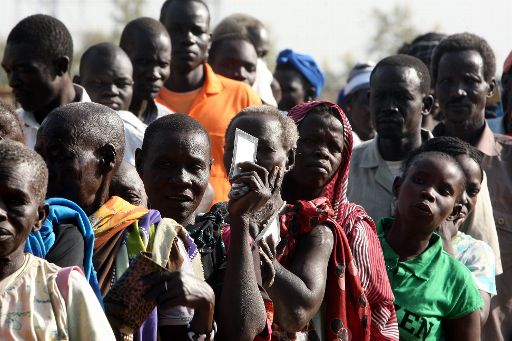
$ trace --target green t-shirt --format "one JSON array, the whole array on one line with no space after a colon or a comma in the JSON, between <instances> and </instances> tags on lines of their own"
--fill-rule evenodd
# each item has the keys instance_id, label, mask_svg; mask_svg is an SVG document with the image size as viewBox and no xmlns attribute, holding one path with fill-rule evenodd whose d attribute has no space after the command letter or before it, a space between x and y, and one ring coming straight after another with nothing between
<instances>
[{"instance_id":1,"label":"green t-shirt","mask_svg":"<svg viewBox=\"0 0 512 341\"><path fill-rule=\"evenodd\" d=\"M377 225L377 231L383 250L388 277L395 297L395 307L399 328L400 340L438 340L442 338L443 332L443 320L460 318L466 316L482 307L483 302L469 270L462 264L443 250L442 243L440 236L434 233L431 238L429 247L420 255L407 261L399 262L399 257L384 238L384 230L391 226L393 222L393 218L382 218Z\"/></svg>"}]
</instances>

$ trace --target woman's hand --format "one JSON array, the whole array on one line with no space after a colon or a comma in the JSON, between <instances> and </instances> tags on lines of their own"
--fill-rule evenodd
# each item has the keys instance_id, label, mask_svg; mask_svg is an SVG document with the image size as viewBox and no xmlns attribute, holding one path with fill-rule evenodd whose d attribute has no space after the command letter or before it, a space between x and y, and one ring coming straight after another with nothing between
<instances>
[{"instance_id":1,"label":"woman's hand","mask_svg":"<svg viewBox=\"0 0 512 341\"><path fill-rule=\"evenodd\" d=\"M264 206L272 196L275 190L279 188L282 181L283 172L280 171L280 167L275 166L270 175L266 169L252 162L244 162L237 165L241 172L230 180L232 185L236 185L236 189L232 189L229 195L230 199L227 207L231 217L245 217L248 219L256 212ZM234 195L236 190L239 195Z\"/></svg>"}]
</instances>

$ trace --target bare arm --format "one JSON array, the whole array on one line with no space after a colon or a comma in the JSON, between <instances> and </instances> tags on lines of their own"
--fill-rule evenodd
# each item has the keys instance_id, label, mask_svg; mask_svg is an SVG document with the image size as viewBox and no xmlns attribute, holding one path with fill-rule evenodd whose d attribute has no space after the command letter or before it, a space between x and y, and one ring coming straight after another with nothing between
<instances>
[{"instance_id":1,"label":"bare arm","mask_svg":"<svg viewBox=\"0 0 512 341\"><path fill-rule=\"evenodd\" d=\"M333 235L328 227L321 225L300 239L295 256L288 270L275 261L275 269L276 273L273 284L268 291L274 303L275 311L274 321L282 328L288 332L296 332L300 330L310 321L321 305L324 295L326 284L328 262L333 248Z\"/></svg>"},{"instance_id":2,"label":"bare arm","mask_svg":"<svg viewBox=\"0 0 512 341\"><path fill-rule=\"evenodd\" d=\"M457 319L449 320L445 320L446 324L446 340L456 340L479 341L480 339L481 328L480 325L480 310L477 310L461 318Z\"/></svg>"},{"instance_id":3,"label":"bare arm","mask_svg":"<svg viewBox=\"0 0 512 341\"><path fill-rule=\"evenodd\" d=\"M481 327L483 328L488 318L490 310L490 305L491 297L489 293L482 290L479 290L481 296L484 303L482 307L481 309L480 307L480 315Z\"/></svg>"},{"instance_id":4,"label":"bare arm","mask_svg":"<svg viewBox=\"0 0 512 341\"><path fill-rule=\"evenodd\" d=\"M238 165L243 173L231 180L235 183L242 183L250 188L248 193L237 199L231 199L228 206L231 222L231 238L226 271L219 305L218 330L219 340L252 340L265 329L267 318L264 303L258 287L257 277L259 277L259 259L257 249L254 253L256 260L254 260L250 245L249 222L254 212L267 203L271 194L267 170L253 163L244 163ZM273 185L277 172L276 169L270 178Z\"/></svg>"}]
</instances>

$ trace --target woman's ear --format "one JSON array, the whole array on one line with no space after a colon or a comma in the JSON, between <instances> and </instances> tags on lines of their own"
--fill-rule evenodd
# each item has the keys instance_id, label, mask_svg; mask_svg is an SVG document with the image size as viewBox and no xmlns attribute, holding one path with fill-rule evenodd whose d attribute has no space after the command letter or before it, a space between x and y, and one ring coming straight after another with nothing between
<instances>
[{"instance_id":1,"label":"woman's ear","mask_svg":"<svg viewBox=\"0 0 512 341\"><path fill-rule=\"evenodd\" d=\"M37 210L37 215L38 213L37 219L34 225L32 230L33 232L37 232L42 226L42 225L49 213L49 205L43 202L44 203L40 204Z\"/></svg>"},{"instance_id":2,"label":"woman's ear","mask_svg":"<svg viewBox=\"0 0 512 341\"><path fill-rule=\"evenodd\" d=\"M451 213L446 220L449 221L453 221L460 217L459 216L462 210L463 206L461 203L456 203Z\"/></svg>"},{"instance_id":3,"label":"woman's ear","mask_svg":"<svg viewBox=\"0 0 512 341\"><path fill-rule=\"evenodd\" d=\"M296 148L292 148L288 153L288 154L285 166L285 173L289 172L294 166L295 162L296 152Z\"/></svg>"},{"instance_id":4,"label":"woman's ear","mask_svg":"<svg viewBox=\"0 0 512 341\"><path fill-rule=\"evenodd\" d=\"M432 95L428 95L423 98L423 108L421 114L422 116L426 116L429 115L434 105L434 99Z\"/></svg>"}]
</instances>

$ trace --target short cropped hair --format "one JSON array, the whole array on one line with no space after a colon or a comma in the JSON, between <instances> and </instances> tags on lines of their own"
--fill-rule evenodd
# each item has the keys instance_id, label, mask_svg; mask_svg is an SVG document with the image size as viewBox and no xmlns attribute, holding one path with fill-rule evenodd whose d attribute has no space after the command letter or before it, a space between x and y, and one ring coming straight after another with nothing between
<instances>
[{"instance_id":1,"label":"short cropped hair","mask_svg":"<svg viewBox=\"0 0 512 341\"><path fill-rule=\"evenodd\" d=\"M147 35L152 38L156 38L162 35L169 37L169 35L166 29L161 22L149 17L143 17L132 20L128 23L122 31L119 46L125 51L133 42L133 37L136 32L143 32Z\"/></svg>"},{"instance_id":2,"label":"short cropped hair","mask_svg":"<svg viewBox=\"0 0 512 341\"><path fill-rule=\"evenodd\" d=\"M407 159L413 159L415 155L426 152L439 152L447 154L455 158L462 155L466 155L472 159L478 164L482 178L483 180L483 174L482 163L484 154L479 150L468 143L456 137L442 136L425 141L421 146L410 153ZM404 168L408 168L406 161L403 165Z\"/></svg>"},{"instance_id":3,"label":"short cropped hair","mask_svg":"<svg viewBox=\"0 0 512 341\"><path fill-rule=\"evenodd\" d=\"M64 56L68 57L71 65L73 56L73 43L71 35L69 31L61 21L51 16L40 14L36 14L25 18L18 23L10 32L7 39L7 44L11 43L14 44L21 43L30 45L34 55L49 63L60 57Z\"/></svg>"},{"instance_id":4,"label":"short cropped hair","mask_svg":"<svg viewBox=\"0 0 512 341\"><path fill-rule=\"evenodd\" d=\"M0 138L8 138L12 140L24 143L24 135L22 122L20 120L14 109L2 101L0 101Z\"/></svg>"},{"instance_id":5,"label":"short cropped hair","mask_svg":"<svg viewBox=\"0 0 512 341\"><path fill-rule=\"evenodd\" d=\"M254 105L241 110L231 121L226 130L226 136L231 130L233 125L239 118L251 116L258 117L263 117L276 119L279 123L281 128L283 146L287 149L294 149L297 147L297 143L299 136L297 127L294 121L289 117L280 112L277 108L267 105Z\"/></svg>"},{"instance_id":6,"label":"short cropped hair","mask_svg":"<svg viewBox=\"0 0 512 341\"><path fill-rule=\"evenodd\" d=\"M149 150L156 136L162 132L166 135L170 135L178 133L198 133L206 137L211 146L210 138L208 132L198 121L186 114L177 113L177 114L166 115L152 122L147 128L144 135L142 149L143 154Z\"/></svg>"},{"instance_id":7,"label":"short cropped hair","mask_svg":"<svg viewBox=\"0 0 512 341\"><path fill-rule=\"evenodd\" d=\"M209 8L205 1L201 0L166 0L163 4L161 8L159 21L162 23L165 23L167 14L167 11L170 5L174 2L182 1L183 2L194 2L198 3L202 5L206 8L208 15L208 25L210 20L211 16Z\"/></svg>"},{"instance_id":8,"label":"short cropped hair","mask_svg":"<svg viewBox=\"0 0 512 341\"><path fill-rule=\"evenodd\" d=\"M38 153L19 142L10 140L2 140L0 143L0 162L5 165L11 163L16 167L24 164L28 166L30 170L30 179L26 179L31 182L31 188L35 197L38 202L43 202L46 195L48 180L48 170L45 162Z\"/></svg>"},{"instance_id":9,"label":"short cropped hair","mask_svg":"<svg viewBox=\"0 0 512 341\"><path fill-rule=\"evenodd\" d=\"M85 103L71 103L57 108L50 112L40 128L42 133L56 121L66 125L74 143L80 146L89 146L93 148L99 148L108 143L112 144L116 151L116 168L119 167L124 155L125 142L124 125L122 120L116 112L108 107L97 103L87 102Z\"/></svg>"},{"instance_id":10,"label":"short cropped hair","mask_svg":"<svg viewBox=\"0 0 512 341\"><path fill-rule=\"evenodd\" d=\"M452 52L470 51L473 50L479 53L482 58L484 65L484 78L487 83L495 76L496 70L496 61L494 52L486 40L479 36L474 34L465 32L448 36L440 42L438 46L434 50L432 56L432 62L431 66L432 72L432 77L435 84L437 78L438 68L440 60L444 54Z\"/></svg>"},{"instance_id":11,"label":"short cropped hair","mask_svg":"<svg viewBox=\"0 0 512 341\"><path fill-rule=\"evenodd\" d=\"M225 17L222 21L218 23L213 32L213 40L215 40L215 37L220 37L231 34L238 34L242 36L256 46L257 43L255 38L258 34L258 30L265 27L263 23L258 19L254 17L247 14L241 13L236 13Z\"/></svg>"},{"instance_id":12,"label":"short cropped hair","mask_svg":"<svg viewBox=\"0 0 512 341\"><path fill-rule=\"evenodd\" d=\"M372 79L374 75L381 67L388 66L402 67L411 68L415 70L420 80L420 85L421 91L425 94L429 94L430 92L431 81L430 74L428 67L419 59L415 57L403 54L400 54L387 57L378 62L374 69L372 71L370 78L370 85Z\"/></svg>"}]
</instances>

